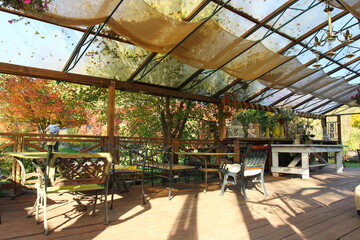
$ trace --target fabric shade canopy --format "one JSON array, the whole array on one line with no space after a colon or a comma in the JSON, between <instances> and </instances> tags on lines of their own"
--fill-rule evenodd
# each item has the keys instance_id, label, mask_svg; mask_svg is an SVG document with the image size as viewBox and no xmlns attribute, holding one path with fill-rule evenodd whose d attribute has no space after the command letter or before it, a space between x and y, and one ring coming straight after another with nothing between
<instances>
[{"instance_id":1,"label":"fabric shade canopy","mask_svg":"<svg viewBox=\"0 0 360 240\"><path fill-rule=\"evenodd\" d=\"M185 1L125 0L121 1L105 0L52 0L49 4L49 9L43 13L26 13L27 18L32 16L43 21L63 26L64 29L75 29L90 33L82 36L84 46L88 40L88 49L75 48L69 49L68 59L84 51L76 65L72 59L73 68L62 67L63 71L114 79L125 82L148 84L205 96L221 98L228 96L236 100L258 103L268 106L285 106L301 112L301 104L289 101L294 94L310 95L316 98L329 100L329 106L355 105L350 97L355 93L360 81L356 53L359 49L359 1L353 0L329 1L335 8L333 26L343 31L348 30L352 33L351 51L355 53L353 58L348 58L349 46L342 41L322 46L316 51L313 43L316 36L320 39L327 28L327 17L324 10L325 1L277 1L273 0L237 1ZM330 108L325 106L312 112L319 114L325 113ZM37 66L28 60L25 64L19 61L19 65ZM333 57L324 53L328 51L334 52ZM117 40L110 40L115 33ZM16 31L16 23L11 31ZM287 90L285 95L281 89ZM96 33L96 28L102 32ZM322 65L315 68L315 64Z\"/></svg>"}]
</instances>

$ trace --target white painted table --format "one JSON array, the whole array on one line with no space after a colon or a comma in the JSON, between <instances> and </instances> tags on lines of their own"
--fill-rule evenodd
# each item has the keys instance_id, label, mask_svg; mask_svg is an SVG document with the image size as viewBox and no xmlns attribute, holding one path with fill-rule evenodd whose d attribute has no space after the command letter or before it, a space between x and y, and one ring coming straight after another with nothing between
<instances>
[{"instance_id":1,"label":"white painted table","mask_svg":"<svg viewBox=\"0 0 360 240\"><path fill-rule=\"evenodd\" d=\"M322 158L320 153L334 152L336 161L336 171L339 173L343 171L342 156L342 148L347 146L345 145L332 145L310 144L271 144L272 158L272 164L271 171L273 176L279 176L279 173L296 174L301 174L303 179L308 179L310 176L310 167L318 167L327 165L327 162ZM301 157L299 156L294 158L292 162L286 167L279 167L279 153L300 153ZM309 154L313 154L319 161L321 163L315 164L309 164ZM296 164L301 160L301 167L296 167Z\"/></svg>"}]
</instances>

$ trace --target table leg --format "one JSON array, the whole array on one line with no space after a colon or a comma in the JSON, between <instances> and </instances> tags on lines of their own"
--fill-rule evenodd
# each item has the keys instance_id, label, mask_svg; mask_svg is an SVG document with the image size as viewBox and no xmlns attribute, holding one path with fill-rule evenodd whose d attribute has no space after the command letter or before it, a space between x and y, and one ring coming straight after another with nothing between
<instances>
[{"instance_id":1,"label":"table leg","mask_svg":"<svg viewBox=\"0 0 360 240\"><path fill-rule=\"evenodd\" d=\"M276 168L279 166L279 153L275 152L272 152L272 165L275 169ZM279 177L279 173L274 172L271 174L275 177Z\"/></svg>"},{"instance_id":2,"label":"table leg","mask_svg":"<svg viewBox=\"0 0 360 240\"><path fill-rule=\"evenodd\" d=\"M204 163L205 167L205 184L204 193L208 192L207 191L207 177L208 179L207 172L207 160L206 158Z\"/></svg>"},{"instance_id":3,"label":"table leg","mask_svg":"<svg viewBox=\"0 0 360 240\"><path fill-rule=\"evenodd\" d=\"M342 157L342 153L341 151L339 152L335 152L336 163L336 167L337 173L342 173L343 171Z\"/></svg>"},{"instance_id":4,"label":"table leg","mask_svg":"<svg viewBox=\"0 0 360 240\"><path fill-rule=\"evenodd\" d=\"M308 179L310 178L309 163L309 154L307 153L301 153L302 169L303 173L302 174L302 179Z\"/></svg>"}]
</instances>

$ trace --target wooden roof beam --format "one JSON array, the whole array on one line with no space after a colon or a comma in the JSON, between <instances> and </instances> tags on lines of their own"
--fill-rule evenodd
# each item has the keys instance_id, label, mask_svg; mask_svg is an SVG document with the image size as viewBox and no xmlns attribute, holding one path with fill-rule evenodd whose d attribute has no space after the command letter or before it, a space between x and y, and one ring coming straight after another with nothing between
<instances>
[{"instance_id":1,"label":"wooden roof beam","mask_svg":"<svg viewBox=\"0 0 360 240\"><path fill-rule=\"evenodd\" d=\"M52 80L64 81L73 83L103 87L108 88L113 81L115 82L115 86L117 90L125 90L130 91L143 92L149 94L161 96L168 96L180 98L184 98L197 101L212 103L219 103L220 101L218 98L202 96L202 95L181 92L171 89L148 84L138 83L132 83L121 81L116 81L112 79L88 76L79 74L69 73L51 70L48 70L17 65L5 63L0 63L0 73L24 76L47 79Z\"/></svg>"}]
</instances>

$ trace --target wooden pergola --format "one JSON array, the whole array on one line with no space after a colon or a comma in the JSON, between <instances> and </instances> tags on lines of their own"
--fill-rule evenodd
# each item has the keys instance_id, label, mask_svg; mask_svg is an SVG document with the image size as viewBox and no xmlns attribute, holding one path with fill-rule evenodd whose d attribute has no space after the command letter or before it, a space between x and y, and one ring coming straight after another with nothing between
<instances>
[{"instance_id":1,"label":"wooden pergola","mask_svg":"<svg viewBox=\"0 0 360 240\"><path fill-rule=\"evenodd\" d=\"M108 103L107 136L65 136L64 141L85 141L94 144L84 152L106 145L115 146L124 139L114 135L115 91L128 91L173 98L182 98L200 102L216 104L221 114L228 98L242 108L276 112L283 108L291 109L302 117L320 119L326 128L326 113L341 119L336 110L357 106L351 99L359 87L360 66L359 3L355 0L282 0L259 0L239 1L205 0L183 1L121 0L117 1L65 0L51 0L48 11L41 13L27 12L9 7L0 6L0 19L10 19L18 15L33 25L37 34L43 26L49 33L43 39L55 36L63 41L55 41L35 52L33 45L41 44L41 38L33 38L32 44L15 45L16 41L28 42L29 38L22 25L4 25L4 33L0 38L0 73L32 77L100 87L108 89ZM57 209L50 211L50 216L62 232L55 236L65 238L76 235L83 238L97 238L119 236L128 230L132 231L130 238L177 239L207 239L213 237L223 237L227 233L240 239L309 238L320 238L353 239L358 236L360 227L352 203L353 189L359 176L358 170L345 169L346 174L334 174L333 169L322 169L306 182L301 179L292 179L291 185L286 178L267 176L270 193L269 198L252 191L253 202L239 201L239 195L233 187L233 194L226 194L222 200L228 203L225 208L219 207L218 182L209 183L209 194L197 196L197 192L180 183L174 194L176 207L169 205L165 209L163 202L164 193L161 187L147 187L147 195L152 201L147 205L141 206L137 203L138 185L126 196L119 195L114 201L124 203L111 213L112 224L107 228L98 224L98 219L89 222L67 211L74 224L58 219ZM12 218L13 211L19 216L19 209L33 201L32 196L23 196L22 200L10 202L0 198L9 208L1 209L2 216L11 222L8 237L41 238L41 227L37 228L28 225L25 218ZM1 147L14 146L14 151L22 151L26 145L40 151L45 151L33 143L37 141L60 140L55 137L38 134L10 134L3 138L10 141ZM93 61L102 65L97 70L91 59L96 48L95 42L104 42L119 57L110 61L102 53ZM185 139L172 139L168 143L175 151L195 143ZM219 117L219 135L221 141L225 128L225 119ZM159 212L158 217L161 221L149 226L155 216L148 213L151 208ZM34 57L15 58L21 50L34 53ZM45 52L51 55L53 50L57 55L42 62L39 53ZM233 226L223 225L224 221L236 221L241 231L234 230ZM238 139L227 139L234 149L240 150ZM270 139L253 139L255 143L270 144ZM145 139L147 143L164 144L163 140ZM144 143L143 139L126 138L127 143L137 142ZM329 28L333 24L334 34L329 44ZM217 139L206 142L213 147L218 145ZM69 36L75 39L74 47L70 47ZM144 226L145 233L138 234L139 226ZM288 138L277 142L293 143ZM72 208L71 201L63 209ZM207 206L205 211L200 208L203 204ZM332 9L328 18L326 10ZM96 69L87 72L86 67ZM223 232L216 231L220 225ZM341 134L340 124L337 134ZM341 145L341 135L338 138Z\"/></svg>"},{"instance_id":2,"label":"wooden pergola","mask_svg":"<svg viewBox=\"0 0 360 240\"><path fill-rule=\"evenodd\" d=\"M348 42L338 41L327 52L317 51L314 42L315 37L320 38L330 22L312 18L312 25L307 28L305 19L315 12L323 9L327 1L301 2L294 0L286 1L277 7L263 6L268 15L258 16L248 7L237 8L231 1L209 1L203 0L181 21L185 24L195 22L198 16L207 16L196 28L180 37L177 43L160 54L153 51L145 59L126 79L118 80L96 76L92 76L85 72L80 74L71 72L90 50L93 42L100 38L117 42L129 47L139 47L136 38L114 33L118 30L113 23L121 11L133 11L132 5L122 1L115 4L113 9L97 25L85 24L87 29L75 26L76 18L65 24L56 18L60 14L49 10L52 15L28 13L2 7L0 12L19 15L27 19L41 22L50 26L56 26L83 34L73 51L60 71L36 67L29 64L25 65L0 62L0 73L18 75L104 87L108 89L108 135L113 140L115 96L115 90L142 92L148 94L178 98L184 98L196 101L218 104L221 111L224 104L223 99L230 96L234 101L245 102L244 108L274 111L283 107L290 108L303 117L320 118L325 114L345 106L349 107L354 106L350 98L359 86L346 83L355 80L359 77L358 63L360 59L356 55L359 36L358 26L358 6L350 1L334 1L335 13L331 21L343 31L348 30L352 32ZM255 35L259 40L245 43L249 46L237 52L219 51L219 57L231 56L211 69L199 68L192 73L178 85L166 84L167 79L159 80L159 84L143 80L145 76L151 74L155 68L168 68L163 60L166 58L177 59L184 44L191 44L194 37L213 20L221 21L222 17L224 21L243 23L247 22L250 27L245 27L232 44L241 39L254 39ZM269 67L263 66L261 59L255 60L258 74L250 77L241 73L229 73L226 69L239 59L249 59L248 52L258 52L266 55L268 50L259 50L262 42L273 51L274 57L272 61L276 62L278 57L288 57ZM356 57L348 58L344 53L349 41L354 46L353 53ZM284 41L276 52L270 48L273 40ZM280 77L281 82L272 76L285 70L289 72ZM306 53L308 61L299 65L297 58L301 58ZM203 87L210 85L212 91L204 91L198 87L199 83ZM214 76L219 73L225 84L215 84L220 79ZM297 54L287 55L291 49L299 49ZM320 61L326 63L323 67L313 68ZM139 1L144 7L143 11L149 11L149 7ZM259 35L260 30L266 30L267 34ZM292 28L293 24L299 26L297 31ZM162 4L171 8L171 4L166 2ZM170 16L164 16L164 21L170 20ZM142 19L135 25L141 27ZM162 11L161 4L155 11ZM107 25L112 31L104 31ZM154 19L160 15L150 14ZM182 63L180 59L181 66L185 66L189 62ZM62 3L58 8L63 5L66 11L66 3ZM331 76L338 75L342 73L342 78ZM17 32L15 23L12 31ZM331 66L331 71L323 71ZM295 14L286 15L295 10ZM343 24L338 26L337 21ZM335 54L330 56L328 52Z\"/></svg>"}]
</instances>

